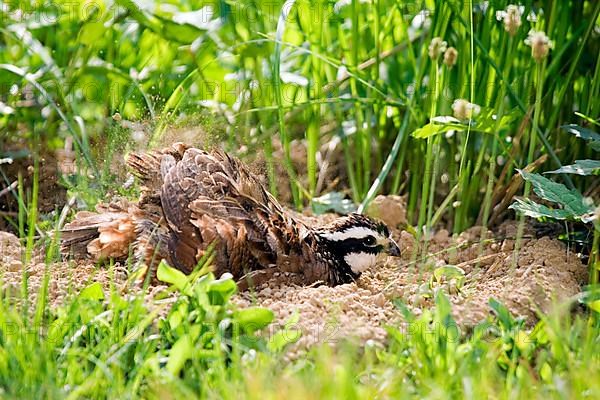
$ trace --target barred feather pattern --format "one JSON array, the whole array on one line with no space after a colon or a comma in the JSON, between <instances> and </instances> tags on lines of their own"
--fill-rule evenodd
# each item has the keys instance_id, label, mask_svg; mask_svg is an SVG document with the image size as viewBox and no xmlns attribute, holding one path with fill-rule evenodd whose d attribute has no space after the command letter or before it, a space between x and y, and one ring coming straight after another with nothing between
<instances>
[{"instance_id":1,"label":"barred feather pattern","mask_svg":"<svg viewBox=\"0 0 600 400\"><path fill-rule=\"evenodd\" d=\"M357 277L348 270L341 275L334 256L327 252L318 230L310 228L287 213L256 177L238 160L219 150L207 151L176 143L172 147L162 150L131 154L126 161L142 185L141 196L138 202L119 201L98 207L95 213L81 212L62 231L62 248L65 253L88 256L97 260L105 258L127 258L132 247L135 258L153 268L162 259L186 273L191 272L210 245L214 246L214 268L217 275L228 271L236 278L249 277L259 281L278 271L283 271L303 274L305 283L320 281L330 284L338 284ZM337 225L351 224L350 219L346 218ZM337 229L334 224L327 229Z\"/></svg>"}]
</instances>

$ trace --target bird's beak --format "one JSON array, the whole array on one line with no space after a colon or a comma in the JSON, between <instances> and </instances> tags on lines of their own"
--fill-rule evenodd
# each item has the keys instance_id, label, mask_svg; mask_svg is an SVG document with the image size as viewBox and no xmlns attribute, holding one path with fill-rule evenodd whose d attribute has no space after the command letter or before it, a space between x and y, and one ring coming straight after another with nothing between
<instances>
[{"instance_id":1,"label":"bird's beak","mask_svg":"<svg viewBox=\"0 0 600 400\"><path fill-rule=\"evenodd\" d=\"M388 245L386 250L389 255L392 256L399 256L402 254L398 245L393 239L389 238L389 240Z\"/></svg>"}]
</instances>

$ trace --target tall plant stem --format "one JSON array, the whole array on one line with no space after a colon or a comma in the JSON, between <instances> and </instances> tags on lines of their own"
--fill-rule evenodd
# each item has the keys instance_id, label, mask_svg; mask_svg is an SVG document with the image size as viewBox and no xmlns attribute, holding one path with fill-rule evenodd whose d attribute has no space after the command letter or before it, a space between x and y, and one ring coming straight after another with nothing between
<instances>
[{"instance_id":1,"label":"tall plant stem","mask_svg":"<svg viewBox=\"0 0 600 400\"><path fill-rule=\"evenodd\" d=\"M539 126L539 122L541 111L542 94L544 81L544 74L546 62L545 60L537 63L535 78L536 86L536 93L534 107L534 112L532 126L529 137L529 146L527 160L527 165L530 165L533 161L536 145L537 133ZM523 213L519 219L514 254L514 261L516 265L525 223L525 216ZM529 181L525 181L523 194L524 198L528 199L531 189L531 184Z\"/></svg>"},{"instance_id":2,"label":"tall plant stem","mask_svg":"<svg viewBox=\"0 0 600 400\"><path fill-rule=\"evenodd\" d=\"M495 170L498 142L496 142L502 138L492 138L492 151L489 162L488 177L484 199L481 223L484 228L487 228L491 207L493 189L495 178ZM497 135L504 112L506 89L504 85L501 85L499 94L495 100L497 112L496 122L494 131ZM509 36L506 44L506 54L505 58L506 62L501 79L509 79L512 64L513 44L513 38ZM487 238L487 229L482 229L480 245L480 254L483 250L483 244Z\"/></svg>"},{"instance_id":3,"label":"tall plant stem","mask_svg":"<svg viewBox=\"0 0 600 400\"><path fill-rule=\"evenodd\" d=\"M422 189L418 220L417 229L417 241L418 243L423 233L423 228L425 228L426 237L429 227L426 223L427 212L430 189L432 177L433 165L433 157L434 137L427 138L426 152L425 167L422 184ZM439 75L439 69L437 60L433 60L432 65L433 70L431 76L435 77L433 83L434 89L434 94L431 102L430 119L435 117L437 106L438 85ZM425 252L427 246L425 243L423 251Z\"/></svg>"},{"instance_id":4,"label":"tall plant stem","mask_svg":"<svg viewBox=\"0 0 600 400\"><path fill-rule=\"evenodd\" d=\"M472 121L470 116L465 138L460 158L459 173L459 196L459 206L462 210L457 210L454 227L454 233L457 233L464 228L464 221L466 212L463 212L464 208L464 201L468 193L468 184L469 180L462 179L462 176L467 156L468 145L470 136ZM470 40L470 81L469 102L473 104L475 96L474 90L475 86L474 53L474 34L473 11L473 1L469 0L468 4ZM464 185L460 184L462 181Z\"/></svg>"}]
</instances>

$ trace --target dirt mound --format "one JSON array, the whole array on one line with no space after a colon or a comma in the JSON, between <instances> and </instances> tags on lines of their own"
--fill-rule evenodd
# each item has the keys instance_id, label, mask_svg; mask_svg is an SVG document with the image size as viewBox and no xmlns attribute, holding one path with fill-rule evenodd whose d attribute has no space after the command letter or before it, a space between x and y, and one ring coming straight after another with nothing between
<instances>
[{"instance_id":1,"label":"dirt mound","mask_svg":"<svg viewBox=\"0 0 600 400\"><path fill-rule=\"evenodd\" d=\"M569 252L561 242L545 237L538 239L522 239L516 265L514 261L515 239L494 240L481 248L477 242L481 229L473 228L453 240L445 231L431 239L430 247L433 251L445 248L426 260L411 261L414 238L405 232L397 234L404 256L398 261L389 260L378 268L364 274L356 283L332 287L302 287L284 274L254 291L238 294L236 301L243 306L254 304L268 307L276 313L279 322L283 325L296 313L300 314L297 326L304 334L293 349L300 350L316 343L335 342L343 338L353 337L363 342L370 340L382 343L387 335L384 326L400 321L400 314L391 301L395 299L401 300L417 314L432 306L434 291L443 290L453 305L453 315L458 324L468 329L489 316L488 300L493 297L507 306L515 315L525 317L529 324L535 323L537 311L549 312L554 301L558 302L578 293L586 277L587 269L573 253ZM433 271L450 263L464 270L464 284L457 289L447 282L432 280Z\"/></svg>"}]
</instances>

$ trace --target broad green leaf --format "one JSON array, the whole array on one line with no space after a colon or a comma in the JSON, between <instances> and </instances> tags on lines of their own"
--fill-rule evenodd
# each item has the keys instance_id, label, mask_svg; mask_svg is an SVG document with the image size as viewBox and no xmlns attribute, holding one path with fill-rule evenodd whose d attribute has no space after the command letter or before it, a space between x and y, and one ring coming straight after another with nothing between
<instances>
[{"instance_id":1,"label":"broad green leaf","mask_svg":"<svg viewBox=\"0 0 600 400\"><path fill-rule=\"evenodd\" d=\"M590 142L590 146L596 151L600 151L600 134L597 133L589 129L580 126L575 124L570 124L561 126L562 129L571 134L577 137L585 140Z\"/></svg>"},{"instance_id":2,"label":"broad green leaf","mask_svg":"<svg viewBox=\"0 0 600 400\"><path fill-rule=\"evenodd\" d=\"M244 309L241 309L235 312L235 320L239 325L242 330L248 333L253 333L269 325L274 320L274 313L269 309L261 307L249 307Z\"/></svg>"},{"instance_id":3,"label":"broad green leaf","mask_svg":"<svg viewBox=\"0 0 600 400\"><path fill-rule=\"evenodd\" d=\"M78 296L79 299L98 300L104 300L104 295L101 284L99 282L95 282L86 287L82 290Z\"/></svg>"},{"instance_id":4,"label":"broad green leaf","mask_svg":"<svg viewBox=\"0 0 600 400\"><path fill-rule=\"evenodd\" d=\"M125 8L129 11L131 17L137 21L140 25L149 29L158 36L171 41L178 43L190 44L200 36L206 34L206 30L201 30L194 26L187 23L177 23L169 16L165 16L153 13L143 1L135 0L118 0L116 3Z\"/></svg>"},{"instance_id":5,"label":"broad green leaf","mask_svg":"<svg viewBox=\"0 0 600 400\"><path fill-rule=\"evenodd\" d=\"M465 272L462 268L452 265L446 265L436 268L434 272L434 276L437 281L440 281L442 278L449 279L455 278L462 281L465 277Z\"/></svg>"},{"instance_id":6,"label":"broad green leaf","mask_svg":"<svg viewBox=\"0 0 600 400\"><path fill-rule=\"evenodd\" d=\"M175 23L183 25L188 24L200 30L208 30L215 27L218 27L218 24L214 24L215 20L213 20L214 10L212 6L205 6L197 10L191 11L180 11L173 13L172 19Z\"/></svg>"},{"instance_id":7,"label":"broad green leaf","mask_svg":"<svg viewBox=\"0 0 600 400\"><path fill-rule=\"evenodd\" d=\"M201 36L206 36L206 31L188 23L178 23L170 18L155 14L152 16L157 19L161 26L161 36L172 41L176 41L181 43L190 44Z\"/></svg>"},{"instance_id":8,"label":"broad green leaf","mask_svg":"<svg viewBox=\"0 0 600 400\"><path fill-rule=\"evenodd\" d=\"M497 121L496 109L483 107L479 115L474 119L475 125L472 129L474 131L493 134L502 129L511 125L511 123L522 115L518 109L515 109L503 115L499 121Z\"/></svg>"},{"instance_id":9,"label":"broad green leaf","mask_svg":"<svg viewBox=\"0 0 600 400\"><path fill-rule=\"evenodd\" d=\"M564 166L556 170L545 172L545 174L552 174L565 173L581 175L585 176L590 175L596 175L600 174L600 160L595 160L585 159L583 160L576 160L574 164L570 165Z\"/></svg>"},{"instance_id":10,"label":"broad green leaf","mask_svg":"<svg viewBox=\"0 0 600 400\"><path fill-rule=\"evenodd\" d=\"M302 331L295 329L284 329L275 333L270 339L266 347L272 352L279 352L283 350L287 346L296 342L300 339L302 335Z\"/></svg>"},{"instance_id":11,"label":"broad green leaf","mask_svg":"<svg viewBox=\"0 0 600 400\"><path fill-rule=\"evenodd\" d=\"M177 376L183 367L186 361L190 359L193 354L194 348L190 335L186 334L178 339L173 346L170 351L168 361L166 365L166 369L173 375Z\"/></svg>"},{"instance_id":12,"label":"broad green leaf","mask_svg":"<svg viewBox=\"0 0 600 400\"><path fill-rule=\"evenodd\" d=\"M531 182L535 193L543 199L562 205L564 209L574 218L579 218L594 211L592 206L585 203L583 197L578 191L569 189L564 185L548 179L539 174L530 173L523 170L518 170L525 180Z\"/></svg>"},{"instance_id":13,"label":"broad green leaf","mask_svg":"<svg viewBox=\"0 0 600 400\"><path fill-rule=\"evenodd\" d=\"M212 305L224 305L237 290L237 285L233 280L231 274L224 274L220 279L212 281L209 283L207 291L210 301Z\"/></svg>"},{"instance_id":14,"label":"broad green leaf","mask_svg":"<svg viewBox=\"0 0 600 400\"><path fill-rule=\"evenodd\" d=\"M563 220L575 217L572 214L565 210L561 209L552 209L544 205L536 203L528 199L522 200L517 198L515 203L511 204L509 208L524 214L525 215L532 218L538 218L545 217L558 220Z\"/></svg>"},{"instance_id":15,"label":"broad green leaf","mask_svg":"<svg viewBox=\"0 0 600 400\"><path fill-rule=\"evenodd\" d=\"M434 118L431 122L416 130L411 133L412 136L419 139L423 139L439 134L447 132L453 130L465 130L468 128L467 125L461 123L456 119L452 117L446 116L448 117L438 117Z\"/></svg>"},{"instance_id":16,"label":"broad green leaf","mask_svg":"<svg viewBox=\"0 0 600 400\"><path fill-rule=\"evenodd\" d=\"M292 314L286 321L284 324L284 328L288 328L295 325L299 322L300 318L300 315L297 309Z\"/></svg>"},{"instance_id":17,"label":"broad green leaf","mask_svg":"<svg viewBox=\"0 0 600 400\"><path fill-rule=\"evenodd\" d=\"M163 260L159 264L157 271L157 277L160 281L174 285L177 289L183 292L185 289L188 282L188 277L182 272L170 266Z\"/></svg>"},{"instance_id":18,"label":"broad green leaf","mask_svg":"<svg viewBox=\"0 0 600 400\"><path fill-rule=\"evenodd\" d=\"M302 335L302 331L296 329L300 318L299 312L297 310L285 321L283 328L274 334L270 339L266 347L272 352L279 352L285 348L289 344L295 343Z\"/></svg>"},{"instance_id":19,"label":"broad green leaf","mask_svg":"<svg viewBox=\"0 0 600 400\"><path fill-rule=\"evenodd\" d=\"M552 383L552 378L553 374L551 366L546 362L545 361L541 368L539 374L543 381L547 383Z\"/></svg>"},{"instance_id":20,"label":"broad green leaf","mask_svg":"<svg viewBox=\"0 0 600 400\"><path fill-rule=\"evenodd\" d=\"M356 211L356 205L350 200L345 198L344 194L337 192L331 192L316 198L313 198L311 205L313 212L317 215L323 214L329 211L333 211L342 214L347 214Z\"/></svg>"},{"instance_id":21,"label":"broad green leaf","mask_svg":"<svg viewBox=\"0 0 600 400\"><path fill-rule=\"evenodd\" d=\"M488 133L492 134L501 129L511 124L517 117L519 113L515 111L502 116L500 122L497 122L497 117L494 110L490 108L482 108L480 114L471 120L471 131L474 132ZM432 136L454 130L463 131L468 129L468 125L451 116L439 116L432 118L431 122L420 128L415 130L411 135L416 138L424 139Z\"/></svg>"}]
</instances>

